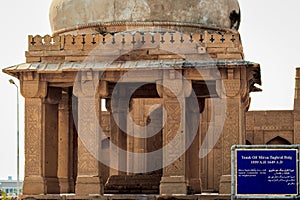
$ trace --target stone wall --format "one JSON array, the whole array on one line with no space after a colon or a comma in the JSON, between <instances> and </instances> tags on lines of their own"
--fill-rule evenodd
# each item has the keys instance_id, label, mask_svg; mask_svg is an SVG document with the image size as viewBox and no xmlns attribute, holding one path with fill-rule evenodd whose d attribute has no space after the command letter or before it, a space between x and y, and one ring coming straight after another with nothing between
<instances>
[{"instance_id":1,"label":"stone wall","mask_svg":"<svg viewBox=\"0 0 300 200\"><path fill-rule=\"evenodd\" d=\"M246 126L246 136L247 144L257 145L266 144L294 144L294 112L290 110L284 111L251 111L247 113L246 117L247 121Z\"/></svg>"},{"instance_id":2,"label":"stone wall","mask_svg":"<svg viewBox=\"0 0 300 200\"><path fill-rule=\"evenodd\" d=\"M247 112L246 119L246 136L247 144L259 145L262 144L299 144L299 136L300 132L299 125L299 112L300 94L299 90L300 86L300 68L296 68L295 87L294 106L294 110L270 111L253 111Z\"/></svg>"}]
</instances>

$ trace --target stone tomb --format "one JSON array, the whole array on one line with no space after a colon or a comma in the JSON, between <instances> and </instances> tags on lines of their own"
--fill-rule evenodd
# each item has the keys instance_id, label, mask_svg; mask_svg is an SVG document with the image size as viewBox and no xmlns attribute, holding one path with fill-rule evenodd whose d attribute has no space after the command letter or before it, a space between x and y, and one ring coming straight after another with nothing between
<instances>
[{"instance_id":1,"label":"stone tomb","mask_svg":"<svg viewBox=\"0 0 300 200\"><path fill-rule=\"evenodd\" d=\"M237 32L217 32L205 31L197 33L162 32L125 32L121 34L105 35L98 34L47 36L29 36L29 49L26 53L26 63L6 68L4 72L20 79L21 92L25 99L25 176L23 190L24 199L28 196L71 193L88 198L90 194L119 193L157 193L161 195L188 194L206 192L230 193L230 149L233 144L245 144L246 119L245 114L249 106L249 92L259 91L254 84L260 84L260 69L258 64L244 61L240 38ZM153 137L143 138L133 137L142 133L135 126L144 127L152 123L157 127L163 126ZM161 150L157 157L143 158L133 156L153 152L157 150ZM175 139L176 148L167 145ZM194 138L190 140L190 132L195 132ZM208 137L209 133L216 133L215 137ZM104 136L99 137L99 126ZM146 132L154 132L149 129L142 129ZM204 156L199 158L200 149ZM101 156L106 158L100 162ZM197 108L193 107L196 100ZM215 100L222 102L218 105Z\"/></svg>"}]
</instances>

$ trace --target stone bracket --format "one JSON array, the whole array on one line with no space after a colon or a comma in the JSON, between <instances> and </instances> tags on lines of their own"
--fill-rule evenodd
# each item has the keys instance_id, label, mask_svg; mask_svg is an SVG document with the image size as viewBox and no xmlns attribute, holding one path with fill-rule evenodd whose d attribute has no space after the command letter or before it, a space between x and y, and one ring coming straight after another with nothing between
<instances>
[{"instance_id":1,"label":"stone bracket","mask_svg":"<svg viewBox=\"0 0 300 200\"><path fill-rule=\"evenodd\" d=\"M20 89L22 96L24 96L26 98L45 98L47 95L47 86L48 86L47 82L43 81L40 80L40 78L39 74L25 73L24 73L22 77L20 79ZM28 77L29 76L31 77Z\"/></svg>"},{"instance_id":2,"label":"stone bracket","mask_svg":"<svg viewBox=\"0 0 300 200\"><path fill-rule=\"evenodd\" d=\"M178 71L171 69L166 71L165 70L163 79L156 82L156 88L158 93L161 98L165 95L169 97L189 97L191 94L193 90L192 88L192 84L191 80L188 80L184 78L182 74Z\"/></svg>"},{"instance_id":3,"label":"stone bracket","mask_svg":"<svg viewBox=\"0 0 300 200\"><path fill-rule=\"evenodd\" d=\"M108 83L105 81L101 81L98 72L89 71L87 72L80 72L74 84L73 93L75 96L80 97L107 97L109 92L108 91Z\"/></svg>"}]
</instances>

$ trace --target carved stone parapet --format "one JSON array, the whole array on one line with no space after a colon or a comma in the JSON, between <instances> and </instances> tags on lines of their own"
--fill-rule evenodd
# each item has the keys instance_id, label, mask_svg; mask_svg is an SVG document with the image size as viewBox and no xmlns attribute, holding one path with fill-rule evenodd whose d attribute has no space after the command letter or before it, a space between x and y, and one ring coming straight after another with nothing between
<instances>
[{"instance_id":1,"label":"carved stone parapet","mask_svg":"<svg viewBox=\"0 0 300 200\"><path fill-rule=\"evenodd\" d=\"M61 44L61 38L60 36L56 36L52 37L50 35L46 35L43 37L38 35L33 37L34 36L29 35L28 38L28 49L31 51L47 50L51 51L55 51L60 50Z\"/></svg>"},{"instance_id":2,"label":"carved stone parapet","mask_svg":"<svg viewBox=\"0 0 300 200\"><path fill-rule=\"evenodd\" d=\"M199 32L199 27L197 27L197 31L192 33L170 32L155 32L151 31L133 33L131 32L124 32L117 34L108 34L104 35L100 34L88 34L64 35L51 37L47 35L43 37L38 35L36 36L28 35L28 46L29 52L41 51L76 50L82 51L94 49L95 47L102 48L110 48L119 49L126 44L134 44L133 47L142 45L143 48L147 47L166 46L178 46L182 47L186 46L195 45L211 48L219 47L224 49L228 49L227 52L230 53L242 52L241 43L238 32L231 32L218 30L214 30ZM152 22L147 23L143 22L142 27L151 25L151 27L156 24ZM185 49L179 48L177 50L183 53ZM105 27L112 29L112 23L109 23L109 27ZM128 24L123 24L124 26L128 27ZM159 26L163 25L159 21ZM99 26L108 26L106 25L102 24ZM115 32L115 30L111 30L110 32ZM178 25L177 23L171 26ZM85 25L85 27L89 25Z\"/></svg>"}]
</instances>

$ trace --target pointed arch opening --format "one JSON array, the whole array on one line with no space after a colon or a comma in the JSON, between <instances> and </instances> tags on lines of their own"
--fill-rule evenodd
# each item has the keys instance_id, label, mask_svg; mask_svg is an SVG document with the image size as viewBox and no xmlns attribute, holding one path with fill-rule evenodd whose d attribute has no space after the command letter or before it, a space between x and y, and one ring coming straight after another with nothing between
<instances>
[{"instance_id":1,"label":"pointed arch opening","mask_svg":"<svg viewBox=\"0 0 300 200\"><path fill-rule=\"evenodd\" d=\"M267 145L291 145L291 143L287 140L279 136L276 137L272 139L268 142L267 141Z\"/></svg>"}]
</instances>

